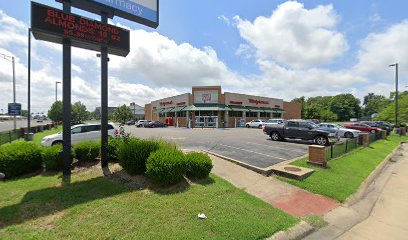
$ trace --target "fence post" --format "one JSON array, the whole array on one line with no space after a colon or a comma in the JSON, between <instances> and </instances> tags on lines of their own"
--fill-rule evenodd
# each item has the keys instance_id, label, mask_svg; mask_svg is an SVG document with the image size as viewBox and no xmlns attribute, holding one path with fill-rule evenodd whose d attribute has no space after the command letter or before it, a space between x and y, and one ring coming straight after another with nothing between
<instances>
[{"instance_id":1,"label":"fence post","mask_svg":"<svg viewBox=\"0 0 408 240\"><path fill-rule=\"evenodd\" d=\"M388 131L384 130L379 131L381 132L381 139L386 139L387 137L387 132Z\"/></svg>"},{"instance_id":2,"label":"fence post","mask_svg":"<svg viewBox=\"0 0 408 240\"><path fill-rule=\"evenodd\" d=\"M406 136L406 127L401 127L400 130L400 135L402 136Z\"/></svg>"},{"instance_id":3,"label":"fence post","mask_svg":"<svg viewBox=\"0 0 408 240\"><path fill-rule=\"evenodd\" d=\"M314 145L310 145L309 148L309 159L308 163L316 164L325 167L327 166L327 162L325 154L325 148L324 146Z\"/></svg>"},{"instance_id":4,"label":"fence post","mask_svg":"<svg viewBox=\"0 0 408 240\"><path fill-rule=\"evenodd\" d=\"M368 133L361 133L362 137L362 142L364 147L368 147L370 143L370 134Z\"/></svg>"},{"instance_id":5,"label":"fence post","mask_svg":"<svg viewBox=\"0 0 408 240\"><path fill-rule=\"evenodd\" d=\"M349 140L347 138L346 142L345 153L349 152L348 151L348 144Z\"/></svg>"}]
</instances>

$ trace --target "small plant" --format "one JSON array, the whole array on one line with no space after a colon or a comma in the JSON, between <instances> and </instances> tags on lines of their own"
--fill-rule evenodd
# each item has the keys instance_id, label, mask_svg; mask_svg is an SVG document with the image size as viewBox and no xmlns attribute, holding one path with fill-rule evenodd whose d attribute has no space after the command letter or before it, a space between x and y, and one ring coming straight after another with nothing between
<instances>
[{"instance_id":1,"label":"small plant","mask_svg":"<svg viewBox=\"0 0 408 240\"><path fill-rule=\"evenodd\" d=\"M159 149L164 144L157 140L141 140L136 138L132 138L120 145L118 155L119 163L128 173L132 175L145 173L146 169L146 161L151 153Z\"/></svg>"},{"instance_id":2,"label":"small plant","mask_svg":"<svg viewBox=\"0 0 408 240\"><path fill-rule=\"evenodd\" d=\"M62 146L60 145L53 145L55 146L47 147L43 147L42 150L42 156L44 165L46 170L49 171L58 171L62 169L62 159L60 159L59 153L62 149Z\"/></svg>"},{"instance_id":3,"label":"small plant","mask_svg":"<svg viewBox=\"0 0 408 240\"><path fill-rule=\"evenodd\" d=\"M187 167L186 172L187 177L200 179L208 177L211 170L213 166L210 158L207 154L194 152L186 155L186 163Z\"/></svg>"},{"instance_id":4,"label":"small plant","mask_svg":"<svg viewBox=\"0 0 408 240\"><path fill-rule=\"evenodd\" d=\"M42 168L42 161L41 148L34 143L22 141L17 141L12 143L11 143L0 146L0 172L4 173L6 178L11 178L19 176L23 174L34 172Z\"/></svg>"},{"instance_id":5,"label":"small plant","mask_svg":"<svg viewBox=\"0 0 408 240\"><path fill-rule=\"evenodd\" d=\"M93 161L99 156L100 148L100 143L98 142L90 141L86 141L77 144L73 146L74 157L81 162L86 161Z\"/></svg>"},{"instance_id":6,"label":"small plant","mask_svg":"<svg viewBox=\"0 0 408 240\"><path fill-rule=\"evenodd\" d=\"M118 154L120 146L124 141L123 139L115 137L116 138L109 138L108 141L107 155L109 162L118 162Z\"/></svg>"},{"instance_id":7,"label":"small plant","mask_svg":"<svg viewBox=\"0 0 408 240\"><path fill-rule=\"evenodd\" d=\"M179 150L166 148L163 148L151 154L146 163L146 175L154 182L162 186L166 186L180 182L182 180L186 170L186 166L185 157L184 153Z\"/></svg>"}]
</instances>

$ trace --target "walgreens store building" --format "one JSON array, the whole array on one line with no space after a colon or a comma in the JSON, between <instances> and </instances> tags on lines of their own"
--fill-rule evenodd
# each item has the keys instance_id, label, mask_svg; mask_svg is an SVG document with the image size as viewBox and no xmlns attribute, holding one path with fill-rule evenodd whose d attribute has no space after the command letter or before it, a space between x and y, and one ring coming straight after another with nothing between
<instances>
[{"instance_id":1,"label":"walgreens store building","mask_svg":"<svg viewBox=\"0 0 408 240\"><path fill-rule=\"evenodd\" d=\"M214 128L226 128L243 127L245 122L257 119L261 119L265 120L273 118L296 119L301 118L301 105L296 103L285 102L281 99L227 92L222 92L221 86L201 86L199 87L192 87L192 93L187 93L175 96L154 101L145 105L145 119L148 120L167 122L170 126L187 127Z\"/></svg>"}]
</instances>

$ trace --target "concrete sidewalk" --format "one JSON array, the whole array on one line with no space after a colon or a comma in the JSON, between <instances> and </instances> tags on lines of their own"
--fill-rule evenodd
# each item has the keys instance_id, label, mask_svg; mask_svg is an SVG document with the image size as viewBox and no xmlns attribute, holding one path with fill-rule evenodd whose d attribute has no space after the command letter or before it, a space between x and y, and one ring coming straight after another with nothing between
<instances>
[{"instance_id":1,"label":"concrete sidewalk","mask_svg":"<svg viewBox=\"0 0 408 240\"><path fill-rule=\"evenodd\" d=\"M225 179L234 185L259 198L275 207L295 216L301 217L309 215L324 215L340 204L337 201L323 196L311 193L289 184L278 180L273 177L267 177L237 165L233 163L211 155L214 164L213 173Z\"/></svg>"},{"instance_id":2,"label":"concrete sidewalk","mask_svg":"<svg viewBox=\"0 0 408 240\"><path fill-rule=\"evenodd\" d=\"M325 220L329 222L329 226L311 234L304 239L351 239L356 240L391 239L396 240L401 239L408 239L408 144L404 144L394 155L391 162L383 169L381 173L368 187L365 194L362 199L353 205L349 206L344 205L335 209L325 216Z\"/></svg>"}]
</instances>

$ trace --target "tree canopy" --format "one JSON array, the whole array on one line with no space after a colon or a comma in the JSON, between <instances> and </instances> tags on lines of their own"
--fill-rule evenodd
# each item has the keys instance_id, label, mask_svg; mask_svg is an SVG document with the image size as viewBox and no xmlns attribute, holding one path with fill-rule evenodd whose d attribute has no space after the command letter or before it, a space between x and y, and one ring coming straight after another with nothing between
<instances>
[{"instance_id":1,"label":"tree canopy","mask_svg":"<svg viewBox=\"0 0 408 240\"><path fill-rule=\"evenodd\" d=\"M125 104L121 106L120 106L116 109L114 113L116 120L123 124L127 121L133 118L133 114L131 109L127 106Z\"/></svg>"}]
</instances>

